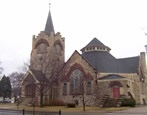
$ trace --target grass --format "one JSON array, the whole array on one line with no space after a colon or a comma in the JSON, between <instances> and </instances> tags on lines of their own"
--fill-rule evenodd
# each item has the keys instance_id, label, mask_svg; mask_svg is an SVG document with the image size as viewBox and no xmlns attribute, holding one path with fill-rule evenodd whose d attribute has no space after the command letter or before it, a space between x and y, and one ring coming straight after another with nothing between
<instances>
[{"instance_id":1,"label":"grass","mask_svg":"<svg viewBox=\"0 0 147 115\"><path fill-rule=\"evenodd\" d=\"M83 107L81 105L79 108L79 106L75 108L68 108L65 106L46 106L44 107L35 107L35 110L40 111L58 111L60 110L66 112L73 112L71 111L75 112L78 112L83 111ZM97 107L87 106L86 109L86 111L99 111L97 112L101 111L105 112L118 111L130 108L131 107L119 107L107 108L103 108ZM0 103L0 109L8 109L21 110L23 109L28 110L32 110L33 112L34 107L24 106L16 106L16 104L6 104L8 103L4 104Z\"/></svg>"}]
</instances>

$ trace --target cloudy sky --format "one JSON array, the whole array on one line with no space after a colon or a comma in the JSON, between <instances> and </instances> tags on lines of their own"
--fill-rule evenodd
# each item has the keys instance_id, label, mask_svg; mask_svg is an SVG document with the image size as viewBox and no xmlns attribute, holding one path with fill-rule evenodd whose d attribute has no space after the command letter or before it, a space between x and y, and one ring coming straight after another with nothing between
<instances>
[{"instance_id":1,"label":"cloudy sky","mask_svg":"<svg viewBox=\"0 0 147 115\"><path fill-rule=\"evenodd\" d=\"M121 58L134 56L138 56L140 52L146 52L144 47L147 43L147 36L144 35L147 31L147 0L1 0L0 3L0 61L2 62L2 66L5 70L2 74L9 74L15 71L19 71L18 68L22 66L24 62L27 62L30 58L31 49L32 45L32 35L36 35L44 30L48 14L49 8L49 2L51 2L51 12L55 30L56 32L60 32L63 37L65 37L66 47L66 55L65 53L66 60L70 57L74 50L78 50L78 51L86 45L95 37L108 46L112 49L110 53L117 58Z\"/></svg>"}]
</instances>

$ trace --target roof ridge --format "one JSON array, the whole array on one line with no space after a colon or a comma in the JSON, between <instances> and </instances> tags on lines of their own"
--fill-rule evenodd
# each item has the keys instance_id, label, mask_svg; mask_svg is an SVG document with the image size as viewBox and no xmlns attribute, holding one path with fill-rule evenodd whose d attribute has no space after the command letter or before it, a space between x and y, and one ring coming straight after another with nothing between
<instances>
[{"instance_id":1,"label":"roof ridge","mask_svg":"<svg viewBox=\"0 0 147 115\"><path fill-rule=\"evenodd\" d=\"M117 60L126 59L138 58L140 56L131 56L133 57L128 57L116 58Z\"/></svg>"}]
</instances>

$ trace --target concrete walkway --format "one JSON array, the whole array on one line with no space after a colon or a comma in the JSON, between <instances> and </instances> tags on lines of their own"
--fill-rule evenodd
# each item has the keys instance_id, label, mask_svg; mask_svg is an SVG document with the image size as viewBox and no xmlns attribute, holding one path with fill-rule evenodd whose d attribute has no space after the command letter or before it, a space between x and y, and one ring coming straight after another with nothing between
<instances>
[{"instance_id":1,"label":"concrete walkway","mask_svg":"<svg viewBox=\"0 0 147 115\"><path fill-rule=\"evenodd\" d=\"M105 115L105 112L95 112L97 111L93 112L86 112L80 111L82 112L62 112L62 115Z\"/></svg>"},{"instance_id":2,"label":"concrete walkway","mask_svg":"<svg viewBox=\"0 0 147 115\"><path fill-rule=\"evenodd\" d=\"M98 111L100 112L97 111L85 112L80 111L82 112L62 112L62 115L147 115L147 106L143 106L145 107L136 107L124 110L112 112L102 112Z\"/></svg>"}]
</instances>

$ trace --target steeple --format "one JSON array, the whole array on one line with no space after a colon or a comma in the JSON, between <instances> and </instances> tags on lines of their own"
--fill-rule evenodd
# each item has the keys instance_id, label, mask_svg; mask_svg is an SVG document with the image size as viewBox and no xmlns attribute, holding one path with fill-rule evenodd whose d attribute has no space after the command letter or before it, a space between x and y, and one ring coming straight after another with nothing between
<instances>
[{"instance_id":1,"label":"steeple","mask_svg":"<svg viewBox=\"0 0 147 115\"><path fill-rule=\"evenodd\" d=\"M45 31L44 29L45 33L47 33L49 36L50 32L56 33L54 31L54 28L51 15L50 8L50 3L49 6L49 10L48 17L46 22Z\"/></svg>"}]
</instances>

